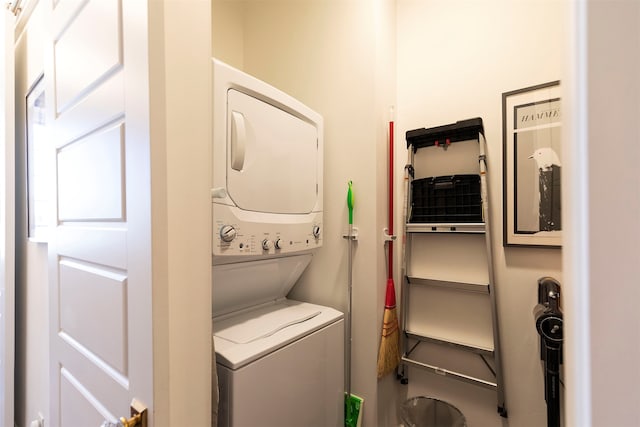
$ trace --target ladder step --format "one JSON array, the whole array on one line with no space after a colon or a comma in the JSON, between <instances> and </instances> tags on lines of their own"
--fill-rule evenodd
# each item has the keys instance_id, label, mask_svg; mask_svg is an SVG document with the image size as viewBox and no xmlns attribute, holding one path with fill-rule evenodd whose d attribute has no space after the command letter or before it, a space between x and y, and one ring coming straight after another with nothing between
<instances>
[{"instance_id":1,"label":"ladder step","mask_svg":"<svg viewBox=\"0 0 640 427\"><path fill-rule=\"evenodd\" d=\"M436 374L449 377L472 384L478 385L493 390L497 388L497 383L478 378L458 372L442 368L418 361L405 356L400 359L407 364L431 371Z\"/></svg>"},{"instance_id":2,"label":"ladder step","mask_svg":"<svg viewBox=\"0 0 640 427\"><path fill-rule=\"evenodd\" d=\"M493 356L494 354L493 348L481 346L449 340L444 339L431 336L426 336L422 334L418 334L407 330L404 334L409 338L414 339L423 342L427 342L454 347L461 350L467 351L478 354L489 356Z\"/></svg>"},{"instance_id":3,"label":"ladder step","mask_svg":"<svg viewBox=\"0 0 640 427\"><path fill-rule=\"evenodd\" d=\"M423 278L409 276L406 281L410 284L429 286L433 286L456 290L471 292L476 292L486 294L490 294L490 288L488 284L484 283L472 283L449 281L441 280L437 279Z\"/></svg>"},{"instance_id":4,"label":"ladder step","mask_svg":"<svg viewBox=\"0 0 640 427\"><path fill-rule=\"evenodd\" d=\"M487 233L485 223L406 223L405 229L407 233L460 233L483 234Z\"/></svg>"}]
</instances>

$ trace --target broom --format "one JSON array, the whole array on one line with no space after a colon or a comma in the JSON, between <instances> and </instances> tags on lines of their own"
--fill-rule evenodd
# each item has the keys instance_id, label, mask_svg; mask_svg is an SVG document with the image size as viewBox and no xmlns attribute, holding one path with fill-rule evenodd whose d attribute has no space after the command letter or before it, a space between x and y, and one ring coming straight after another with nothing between
<instances>
[{"instance_id":1,"label":"broom","mask_svg":"<svg viewBox=\"0 0 640 427\"><path fill-rule=\"evenodd\" d=\"M379 350L377 369L378 378L381 378L387 374L393 372L397 367L400 361L399 338L399 328L396 307L395 287L393 277L393 240L388 240L388 273L382 331L381 342ZM393 190L394 186L393 177L393 154L394 122L390 120L389 125L389 217L388 234L393 236Z\"/></svg>"}]
</instances>

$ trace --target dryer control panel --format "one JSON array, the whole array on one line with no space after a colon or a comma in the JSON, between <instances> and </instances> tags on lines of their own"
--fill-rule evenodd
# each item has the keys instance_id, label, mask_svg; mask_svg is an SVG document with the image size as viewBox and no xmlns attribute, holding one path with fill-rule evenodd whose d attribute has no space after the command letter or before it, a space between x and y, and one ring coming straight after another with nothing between
<instances>
[{"instance_id":1,"label":"dryer control panel","mask_svg":"<svg viewBox=\"0 0 640 427\"><path fill-rule=\"evenodd\" d=\"M261 213L262 221L246 221L242 217L248 214L235 207L214 203L212 247L215 264L219 261L236 261L250 257L259 257L285 255L318 248L322 246L322 236L323 232L322 213L318 212L311 216L305 215L300 216L290 215L285 219L282 214L272 215L265 213ZM255 219L256 212L251 212L250 215Z\"/></svg>"}]
</instances>

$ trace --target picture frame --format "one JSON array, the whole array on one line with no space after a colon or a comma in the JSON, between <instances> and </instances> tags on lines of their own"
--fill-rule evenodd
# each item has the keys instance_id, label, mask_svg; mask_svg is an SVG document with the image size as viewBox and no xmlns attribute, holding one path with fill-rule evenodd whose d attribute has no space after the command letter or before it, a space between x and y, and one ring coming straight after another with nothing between
<instances>
[{"instance_id":1,"label":"picture frame","mask_svg":"<svg viewBox=\"0 0 640 427\"><path fill-rule=\"evenodd\" d=\"M561 96L560 81L558 80L508 92L502 93L503 145L503 245L559 248L562 244L561 200L562 143L561 138Z\"/></svg>"}]
</instances>

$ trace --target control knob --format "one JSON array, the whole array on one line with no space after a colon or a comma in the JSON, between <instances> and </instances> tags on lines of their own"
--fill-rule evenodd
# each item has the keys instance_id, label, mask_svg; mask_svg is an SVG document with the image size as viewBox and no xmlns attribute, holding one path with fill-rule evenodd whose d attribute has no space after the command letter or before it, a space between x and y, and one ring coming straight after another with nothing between
<instances>
[{"instance_id":1,"label":"control knob","mask_svg":"<svg viewBox=\"0 0 640 427\"><path fill-rule=\"evenodd\" d=\"M316 239L320 237L320 226L318 225L314 225L313 228L312 233L313 235Z\"/></svg>"},{"instance_id":2,"label":"control knob","mask_svg":"<svg viewBox=\"0 0 640 427\"><path fill-rule=\"evenodd\" d=\"M276 249L282 249L284 246L284 241L282 239L278 238L275 242L274 245Z\"/></svg>"},{"instance_id":3,"label":"control knob","mask_svg":"<svg viewBox=\"0 0 640 427\"><path fill-rule=\"evenodd\" d=\"M271 249L272 245L272 243L270 240L266 239L265 238L262 242L262 247L264 251Z\"/></svg>"},{"instance_id":4,"label":"control knob","mask_svg":"<svg viewBox=\"0 0 640 427\"><path fill-rule=\"evenodd\" d=\"M228 243L234 240L237 234L237 231L233 226L229 225L223 225L220 229L219 235L220 235L221 240Z\"/></svg>"}]
</instances>

